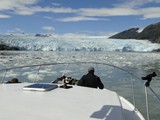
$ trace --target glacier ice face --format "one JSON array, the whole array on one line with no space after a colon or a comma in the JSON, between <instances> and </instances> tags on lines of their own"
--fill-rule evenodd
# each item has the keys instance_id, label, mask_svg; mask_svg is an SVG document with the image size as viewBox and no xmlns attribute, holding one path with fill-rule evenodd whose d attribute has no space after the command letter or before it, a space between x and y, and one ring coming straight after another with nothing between
<instances>
[{"instance_id":1,"label":"glacier ice face","mask_svg":"<svg viewBox=\"0 0 160 120\"><path fill-rule=\"evenodd\" d=\"M0 42L6 43L6 44L20 48L21 50L34 51L126 51L145 52L151 51L157 49L159 49L160 48L160 44L152 43L150 41L146 40L136 40L132 39L128 40L116 39L108 39L108 38L104 36L80 37L61 37L57 36L43 37L37 37L33 35L0 35Z\"/></svg>"}]
</instances>

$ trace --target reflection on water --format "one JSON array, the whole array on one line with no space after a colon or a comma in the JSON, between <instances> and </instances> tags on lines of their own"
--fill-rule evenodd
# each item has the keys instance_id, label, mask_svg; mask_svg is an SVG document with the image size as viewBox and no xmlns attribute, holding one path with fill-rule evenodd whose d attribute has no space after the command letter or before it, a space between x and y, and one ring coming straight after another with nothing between
<instances>
[{"instance_id":1,"label":"reflection on water","mask_svg":"<svg viewBox=\"0 0 160 120\"><path fill-rule=\"evenodd\" d=\"M41 82L50 82L56 79L64 74L68 77L72 77L78 79L83 75L87 73L87 68L90 66L94 66L96 71L95 72L101 79L104 84L105 88L119 92L118 94L126 98L131 102L136 105L145 118L146 114L144 87L144 81L141 80L141 77L146 75L152 73L153 71L157 73L157 77L155 77L151 83L151 86L156 93L160 96L160 83L159 79L160 67L160 55L147 53L144 54L140 53L100 53L75 53L65 53L59 52L55 53L51 52L32 52L34 53L28 52L22 52L16 53L3 56L1 55L0 69L7 67L27 65L46 63L51 63L60 62L58 63L67 62L102 62L102 63L115 65L115 66L110 66L102 64L66 64L54 65L30 67L23 68L23 69L19 68L12 70L7 71L7 74L5 80L6 82L14 77L18 78L22 82L34 82L32 81ZM149 109L150 115L150 119L155 120L159 120L160 116L159 112L160 108L160 105L157 100L155 96L148 90ZM5 71L1 71L0 78L2 81L4 74L5 76ZM146 57L147 55L147 59L143 59ZM154 55L155 59L152 59ZM134 93L133 91L134 88ZM135 102L134 100L135 97Z\"/></svg>"}]
</instances>

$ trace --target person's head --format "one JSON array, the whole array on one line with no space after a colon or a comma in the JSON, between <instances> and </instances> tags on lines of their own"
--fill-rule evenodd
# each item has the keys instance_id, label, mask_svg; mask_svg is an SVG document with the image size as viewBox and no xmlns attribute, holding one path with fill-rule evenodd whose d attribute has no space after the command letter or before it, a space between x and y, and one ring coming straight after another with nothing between
<instances>
[{"instance_id":1,"label":"person's head","mask_svg":"<svg viewBox=\"0 0 160 120\"><path fill-rule=\"evenodd\" d=\"M152 74L152 77L158 76L157 75L154 71Z\"/></svg>"},{"instance_id":2,"label":"person's head","mask_svg":"<svg viewBox=\"0 0 160 120\"><path fill-rule=\"evenodd\" d=\"M20 83L18 79L16 78L14 78L9 81L6 83Z\"/></svg>"},{"instance_id":3,"label":"person's head","mask_svg":"<svg viewBox=\"0 0 160 120\"><path fill-rule=\"evenodd\" d=\"M19 83L18 79L16 78L14 78L10 81L13 83Z\"/></svg>"},{"instance_id":4,"label":"person's head","mask_svg":"<svg viewBox=\"0 0 160 120\"><path fill-rule=\"evenodd\" d=\"M88 73L94 73L94 67L90 66L88 69Z\"/></svg>"}]
</instances>

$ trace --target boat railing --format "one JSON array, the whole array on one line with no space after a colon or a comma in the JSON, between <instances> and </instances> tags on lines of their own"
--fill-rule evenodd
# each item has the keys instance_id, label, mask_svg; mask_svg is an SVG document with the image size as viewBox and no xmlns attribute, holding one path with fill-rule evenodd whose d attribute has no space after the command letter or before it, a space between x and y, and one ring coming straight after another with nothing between
<instances>
[{"instance_id":1,"label":"boat railing","mask_svg":"<svg viewBox=\"0 0 160 120\"><path fill-rule=\"evenodd\" d=\"M22 82L26 82L26 80L28 80L27 82L34 82L32 83L41 82L51 82L55 79L59 77L64 75L73 77L79 79L80 79L82 75L86 73L88 65L89 66L94 66L96 70L96 73L101 79L104 84L105 88L108 89L115 91L120 95L125 97L128 100L140 111L147 120L151 120L151 118L155 117L155 113L157 117L157 115L160 108L158 107L160 102L159 92L155 92L155 89L152 88L152 86L145 86L144 82L141 78L141 76L137 77L138 76L131 73L131 72L124 68L119 67L114 65L102 63L94 62L78 62L74 63L50 63L42 64L30 65L13 67L2 69L0 69L0 73L1 83L4 83L9 80L16 77L17 78ZM154 98L154 103L157 102L156 106L151 102L149 101L153 100ZM154 119L157 120L159 119Z\"/></svg>"}]
</instances>

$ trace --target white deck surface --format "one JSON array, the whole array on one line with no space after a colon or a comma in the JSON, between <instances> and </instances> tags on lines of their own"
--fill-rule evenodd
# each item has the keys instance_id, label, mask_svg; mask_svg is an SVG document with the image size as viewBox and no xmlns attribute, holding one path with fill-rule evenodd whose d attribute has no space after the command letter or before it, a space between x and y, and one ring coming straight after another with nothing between
<instances>
[{"instance_id":1,"label":"white deck surface","mask_svg":"<svg viewBox=\"0 0 160 120\"><path fill-rule=\"evenodd\" d=\"M0 120L88 120L93 119L93 120L97 119L101 120L123 120L125 119L121 105L120 99L116 93L105 89L103 90L88 88L85 87L73 86L74 87L69 89L57 88L53 90L45 92L30 91L26 91L22 89L25 86L30 84L24 83L19 83L17 84L0 84Z\"/></svg>"}]
</instances>

